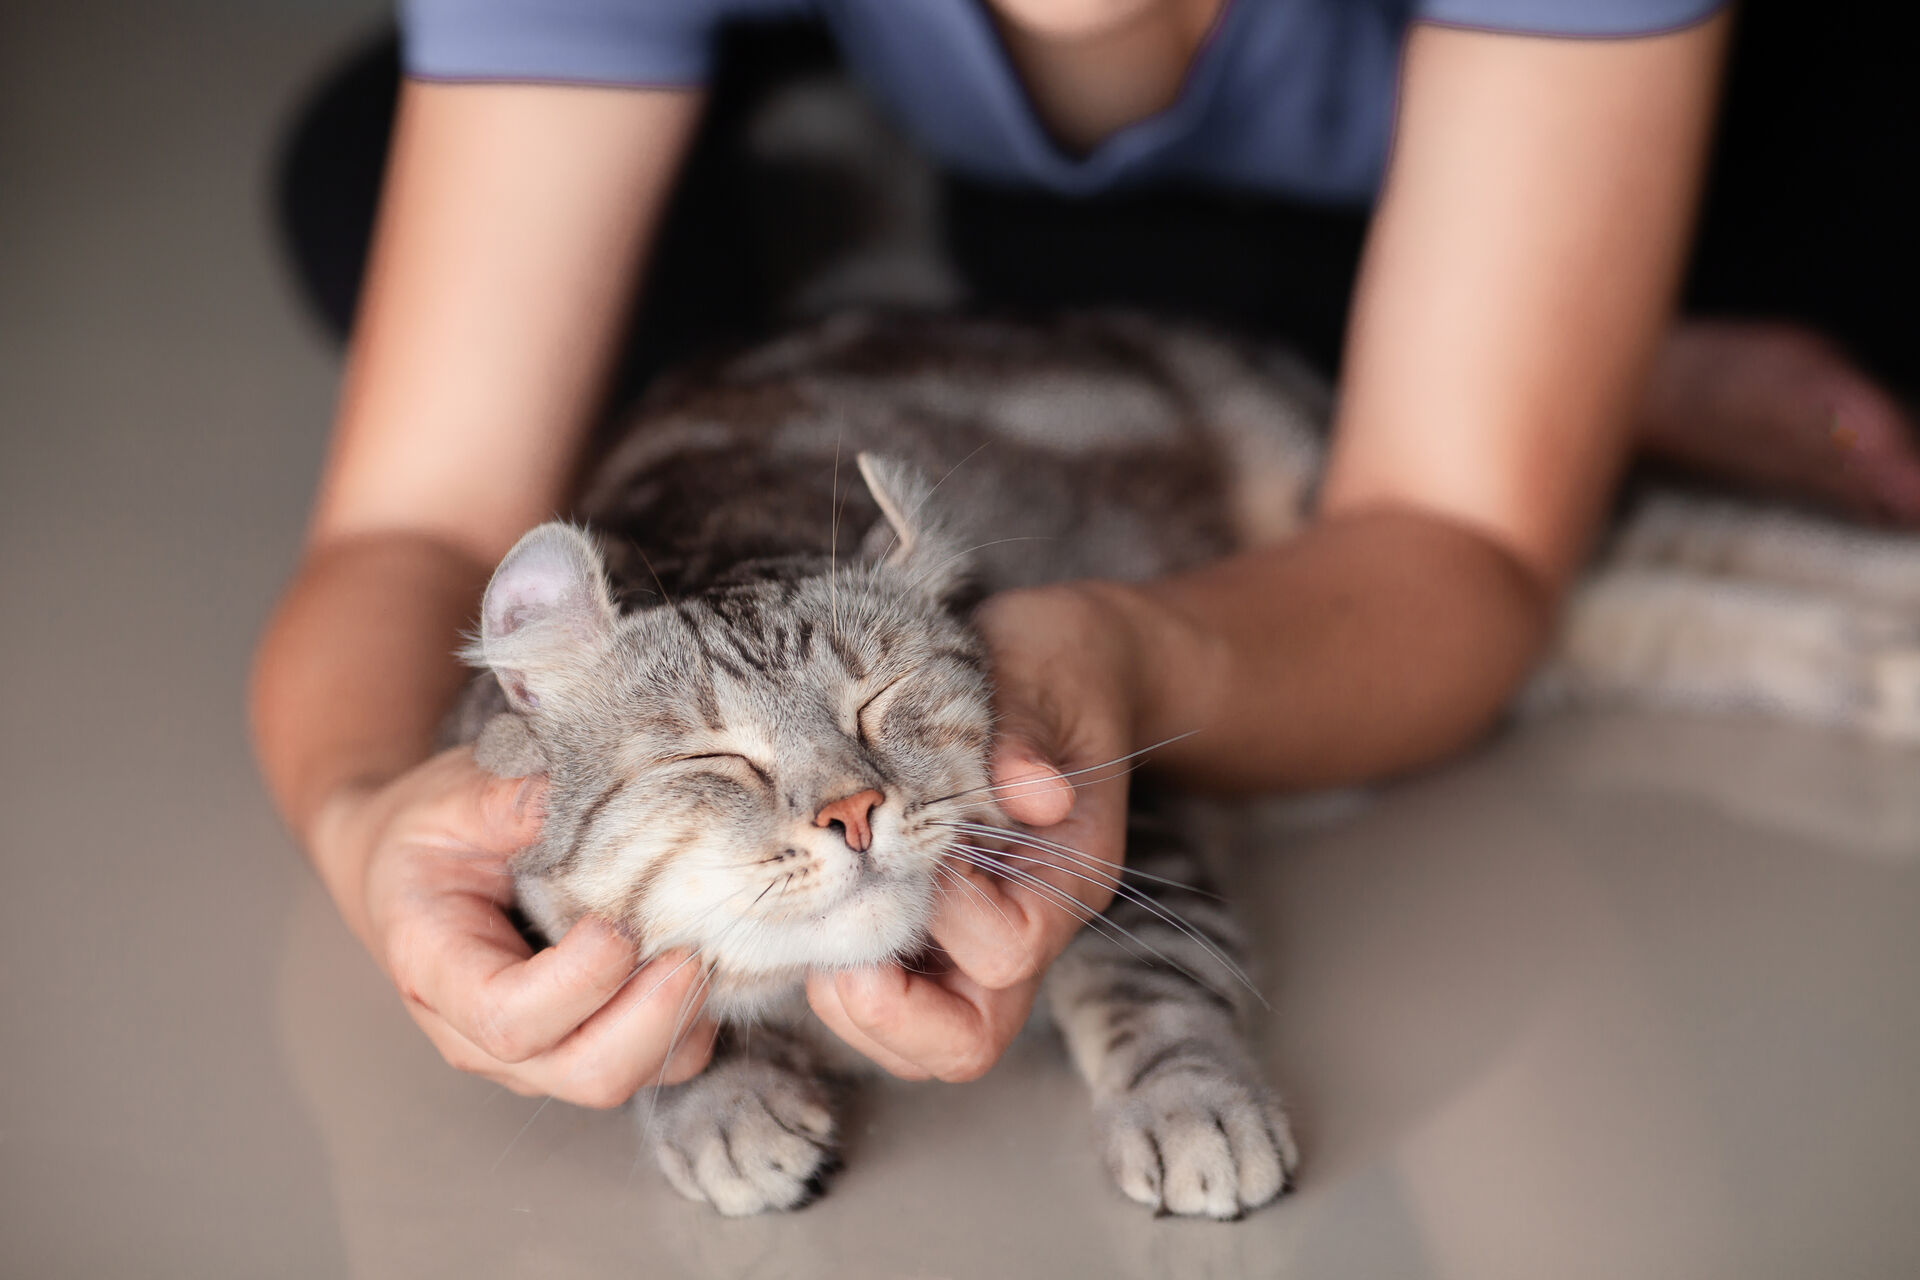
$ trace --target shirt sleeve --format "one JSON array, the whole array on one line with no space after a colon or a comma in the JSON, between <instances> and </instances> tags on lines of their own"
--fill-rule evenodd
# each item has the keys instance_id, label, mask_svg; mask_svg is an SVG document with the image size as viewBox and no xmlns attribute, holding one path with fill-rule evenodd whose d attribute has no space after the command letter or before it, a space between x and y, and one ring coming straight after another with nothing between
<instances>
[{"instance_id":1,"label":"shirt sleeve","mask_svg":"<svg viewBox=\"0 0 1920 1280\"><path fill-rule=\"evenodd\" d=\"M1533 34L1604 38L1654 34L1689 27L1725 7L1729 0L1415 0L1413 19L1463 27Z\"/></svg>"},{"instance_id":2,"label":"shirt sleeve","mask_svg":"<svg viewBox=\"0 0 1920 1280\"><path fill-rule=\"evenodd\" d=\"M683 87L703 82L709 70L714 33L721 20L739 9L755 14L800 8L798 0L453 0L399 0L404 67L410 76L438 80L525 81Z\"/></svg>"}]
</instances>

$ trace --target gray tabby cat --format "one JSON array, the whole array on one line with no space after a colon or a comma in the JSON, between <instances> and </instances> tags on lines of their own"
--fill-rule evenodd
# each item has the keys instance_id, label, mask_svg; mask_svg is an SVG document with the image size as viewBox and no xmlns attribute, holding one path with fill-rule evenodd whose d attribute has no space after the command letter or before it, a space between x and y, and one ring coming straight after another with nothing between
<instances>
[{"instance_id":1,"label":"gray tabby cat","mask_svg":"<svg viewBox=\"0 0 1920 1280\"><path fill-rule=\"evenodd\" d=\"M1319 465L1326 392L1283 355L1134 317L1090 314L1033 326L954 318L841 316L656 392L586 489L578 527L549 523L529 533L496 570L468 658L486 669L457 722L484 765L509 777L545 770L552 782L542 839L516 861L519 908L550 939L590 911L617 921L650 951L691 948L723 1040L702 1076L657 1093L646 1129L673 1186L729 1215L798 1207L819 1193L838 1158L829 1037L805 1008L804 972L910 959L962 860L1030 884L1036 857L1079 875L1099 868L1008 823L987 777L990 680L968 610L985 592L1081 577L1145 579L1286 536L1303 520ZM1561 652L1534 699L1629 695L1716 705L1747 704L1920 741L1920 553L1914 543L1725 508L1695 513L1667 503L1627 527L1617 559L1580 593ZM1284 1115L1241 1035L1243 937L1207 877L1224 841L1190 802L1135 786L1125 889L1048 973L1046 1003L1092 1093L1099 1143L1120 1190L1157 1211L1231 1219L1286 1190L1298 1156Z\"/></svg>"}]
</instances>

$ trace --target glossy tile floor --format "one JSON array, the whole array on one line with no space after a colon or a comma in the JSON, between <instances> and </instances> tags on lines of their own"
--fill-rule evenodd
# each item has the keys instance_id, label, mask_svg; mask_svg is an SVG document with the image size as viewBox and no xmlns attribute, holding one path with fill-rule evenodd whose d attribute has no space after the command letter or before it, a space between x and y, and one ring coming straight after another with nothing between
<instances>
[{"instance_id":1,"label":"glossy tile floor","mask_svg":"<svg viewBox=\"0 0 1920 1280\"><path fill-rule=\"evenodd\" d=\"M1034 1034L977 1086L878 1088L855 1119L851 1165L828 1200L793 1218L726 1223L672 1196L634 1152L626 1119L528 1102L443 1068L337 923L267 810L244 747L240 691L250 643L294 549L331 395L332 357L296 314L269 250L261 178L279 106L367 15L340 2L204 0L182 6L19 5L0 17L0 790L6 889L0 903L0 1273L8 1276L1289 1277L1899 1277L1920 1273L1920 757L1766 726L1621 716L1539 724L1344 817L1275 834L1247 867L1274 1013L1259 1028L1271 1070L1291 1096L1307 1157L1300 1194L1235 1226L1152 1221L1117 1199L1092 1154L1082 1096L1051 1039Z\"/></svg>"}]
</instances>

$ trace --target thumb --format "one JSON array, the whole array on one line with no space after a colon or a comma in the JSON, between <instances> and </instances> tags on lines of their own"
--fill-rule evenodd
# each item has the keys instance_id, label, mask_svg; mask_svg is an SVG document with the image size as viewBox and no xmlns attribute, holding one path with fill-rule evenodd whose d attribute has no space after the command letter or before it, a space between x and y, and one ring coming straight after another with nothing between
<instances>
[{"instance_id":1,"label":"thumb","mask_svg":"<svg viewBox=\"0 0 1920 1280\"><path fill-rule=\"evenodd\" d=\"M478 821L477 843L487 849L500 852L514 852L532 843L538 838L544 816L547 781L543 774L522 778L498 778L483 773L476 781L476 788L465 797Z\"/></svg>"},{"instance_id":2,"label":"thumb","mask_svg":"<svg viewBox=\"0 0 1920 1280\"><path fill-rule=\"evenodd\" d=\"M1071 811L1074 797L1073 787L1052 762L1024 736L1006 734L996 741L991 762L991 777L996 789L995 796L1004 812L1014 820L1030 826L1051 826L1065 819Z\"/></svg>"}]
</instances>

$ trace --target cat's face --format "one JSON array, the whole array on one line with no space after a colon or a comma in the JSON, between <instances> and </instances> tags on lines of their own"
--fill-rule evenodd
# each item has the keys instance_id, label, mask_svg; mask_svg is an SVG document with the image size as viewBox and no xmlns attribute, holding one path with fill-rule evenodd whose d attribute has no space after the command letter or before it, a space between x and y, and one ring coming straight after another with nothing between
<instances>
[{"instance_id":1,"label":"cat's face","mask_svg":"<svg viewBox=\"0 0 1920 1280\"><path fill-rule=\"evenodd\" d=\"M609 603L594 546L566 525L549 525L530 533L504 562L490 585L477 655L496 672L520 720L511 726L552 779L542 843L522 861L553 917L602 914L640 938L649 951L685 945L728 976L774 975L802 968L859 966L898 957L921 939L939 890L937 876L952 835L939 822L986 816L991 716L983 653L975 636L941 604L911 557L841 567L838 572L618 615Z\"/></svg>"}]
</instances>

